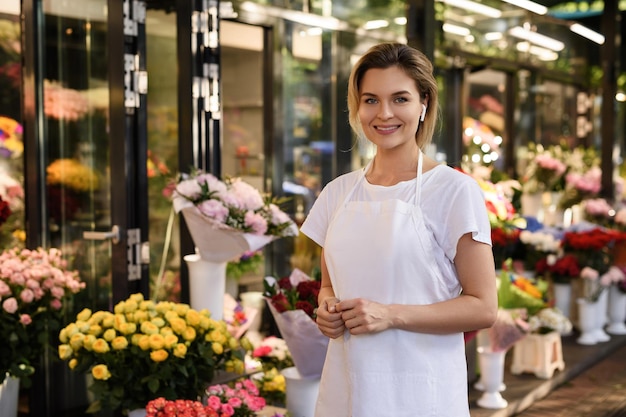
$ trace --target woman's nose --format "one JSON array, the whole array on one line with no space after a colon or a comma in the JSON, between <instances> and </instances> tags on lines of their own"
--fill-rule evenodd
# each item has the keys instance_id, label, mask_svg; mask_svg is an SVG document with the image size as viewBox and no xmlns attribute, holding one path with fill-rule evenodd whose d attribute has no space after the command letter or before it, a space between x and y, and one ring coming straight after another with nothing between
<instances>
[{"instance_id":1,"label":"woman's nose","mask_svg":"<svg viewBox=\"0 0 626 417\"><path fill-rule=\"evenodd\" d=\"M385 103L381 103L379 108L378 117L383 120L386 120L392 117L393 117L393 113L391 109L390 105L389 105Z\"/></svg>"}]
</instances>

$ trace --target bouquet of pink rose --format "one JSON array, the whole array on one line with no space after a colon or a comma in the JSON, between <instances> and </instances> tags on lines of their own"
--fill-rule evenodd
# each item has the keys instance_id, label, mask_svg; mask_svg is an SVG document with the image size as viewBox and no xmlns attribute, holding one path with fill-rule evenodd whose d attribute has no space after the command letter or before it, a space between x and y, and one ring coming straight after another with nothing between
<instances>
[{"instance_id":1,"label":"bouquet of pink rose","mask_svg":"<svg viewBox=\"0 0 626 417\"><path fill-rule=\"evenodd\" d=\"M233 260L248 251L256 251L275 239L288 236L295 236L299 233L297 227L287 214L278 207L281 201L262 194L255 188L239 178L229 179L223 181L211 174L198 171L191 175L183 174L172 194L173 205L176 212L182 212L201 258L213 262L225 262Z\"/></svg>"},{"instance_id":2,"label":"bouquet of pink rose","mask_svg":"<svg viewBox=\"0 0 626 417\"><path fill-rule=\"evenodd\" d=\"M40 248L35 250L19 249L6 250L0 254L0 300L2 307L0 313L0 380L7 374L20 379L20 383L25 387L30 387L29 377L35 371L34 367L42 355L45 347L53 341L48 335L56 335L62 324L63 313L72 296L85 288L85 283L80 281L78 272L68 270L66 262L58 249L45 250Z\"/></svg>"}]
</instances>

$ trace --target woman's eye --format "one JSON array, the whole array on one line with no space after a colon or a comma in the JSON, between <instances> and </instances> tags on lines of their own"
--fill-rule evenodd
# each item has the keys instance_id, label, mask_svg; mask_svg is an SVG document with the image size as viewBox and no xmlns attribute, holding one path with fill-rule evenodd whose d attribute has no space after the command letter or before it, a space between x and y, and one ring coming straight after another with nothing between
<instances>
[{"instance_id":1,"label":"woman's eye","mask_svg":"<svg viewBox=\"0 0 626 417\"><path fill-rule=\"evenodd\" d=\"M369 104L373 104L377 103L377 100L373 98L366 98L364 101L364 103Z\"/></svg>"},{"instance_id":2,"label":"woman's eye","mask_svg":"<svg viewBox=\"0 0 626 417\"><path fill-rule=\"evenodd\" d=\"M399 103L403 103L409 101L404 97L398 97L394 100Z\"/></svg>"}]
</instances>

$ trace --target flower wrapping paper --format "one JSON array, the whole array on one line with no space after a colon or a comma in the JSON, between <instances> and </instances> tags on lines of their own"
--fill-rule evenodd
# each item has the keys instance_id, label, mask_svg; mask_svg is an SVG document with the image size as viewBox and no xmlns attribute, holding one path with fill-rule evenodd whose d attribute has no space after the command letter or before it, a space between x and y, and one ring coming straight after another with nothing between
<instances>
[{"instance_id":1,"label":"flower wrapping paper","mask_svg":"<svg viewBox=\"0 0 626 417\"><path fill-rule=\"evenodd\" d=\"M328 337L322 334L317 325L303 310L290 310L280 313L272 304L269 298L265 299L277 325L282 337L287 345L296 367L300 375L304 378L309 378L320 377L324 363L329 340Z\"/></svg>"},{"instance_id":2,"label":"flower wrapping paper","mask_svg":"<svg viewBox=\"0 0 626 417\"><path fill-rule=\"evenodd\" d=\"M190 204L178 204L175 200L174 206L175 212L181 212L184 217L198 253L203 260L219 263L230 261L239 257L246 251L255 251L260 249L278 237L279 236L262 235L240 232L222 224L202 214L191 202L186 202Z\"/></svg>"}]
</instances>

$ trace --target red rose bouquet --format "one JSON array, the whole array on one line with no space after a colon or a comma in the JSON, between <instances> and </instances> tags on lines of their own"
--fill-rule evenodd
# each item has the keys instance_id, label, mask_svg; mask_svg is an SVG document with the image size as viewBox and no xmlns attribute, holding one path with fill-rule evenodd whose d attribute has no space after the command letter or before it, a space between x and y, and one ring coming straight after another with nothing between
<instances>
[{"instance_id":1,"label":"red rose bouquet","mask_svg":"<svg viewBox=\"0 0 626 417\"><path fill-rule=\"evenodd\" d=\"M315 312L318 306L317 299L321 283L296 268L289 277L278 280L268 277L264 283L266 299L282 337L286 342L296 367L301 376L306 377L320 376L325 358L329 338L322 334L315 321Z\"/></svg>"}]
</instances>

